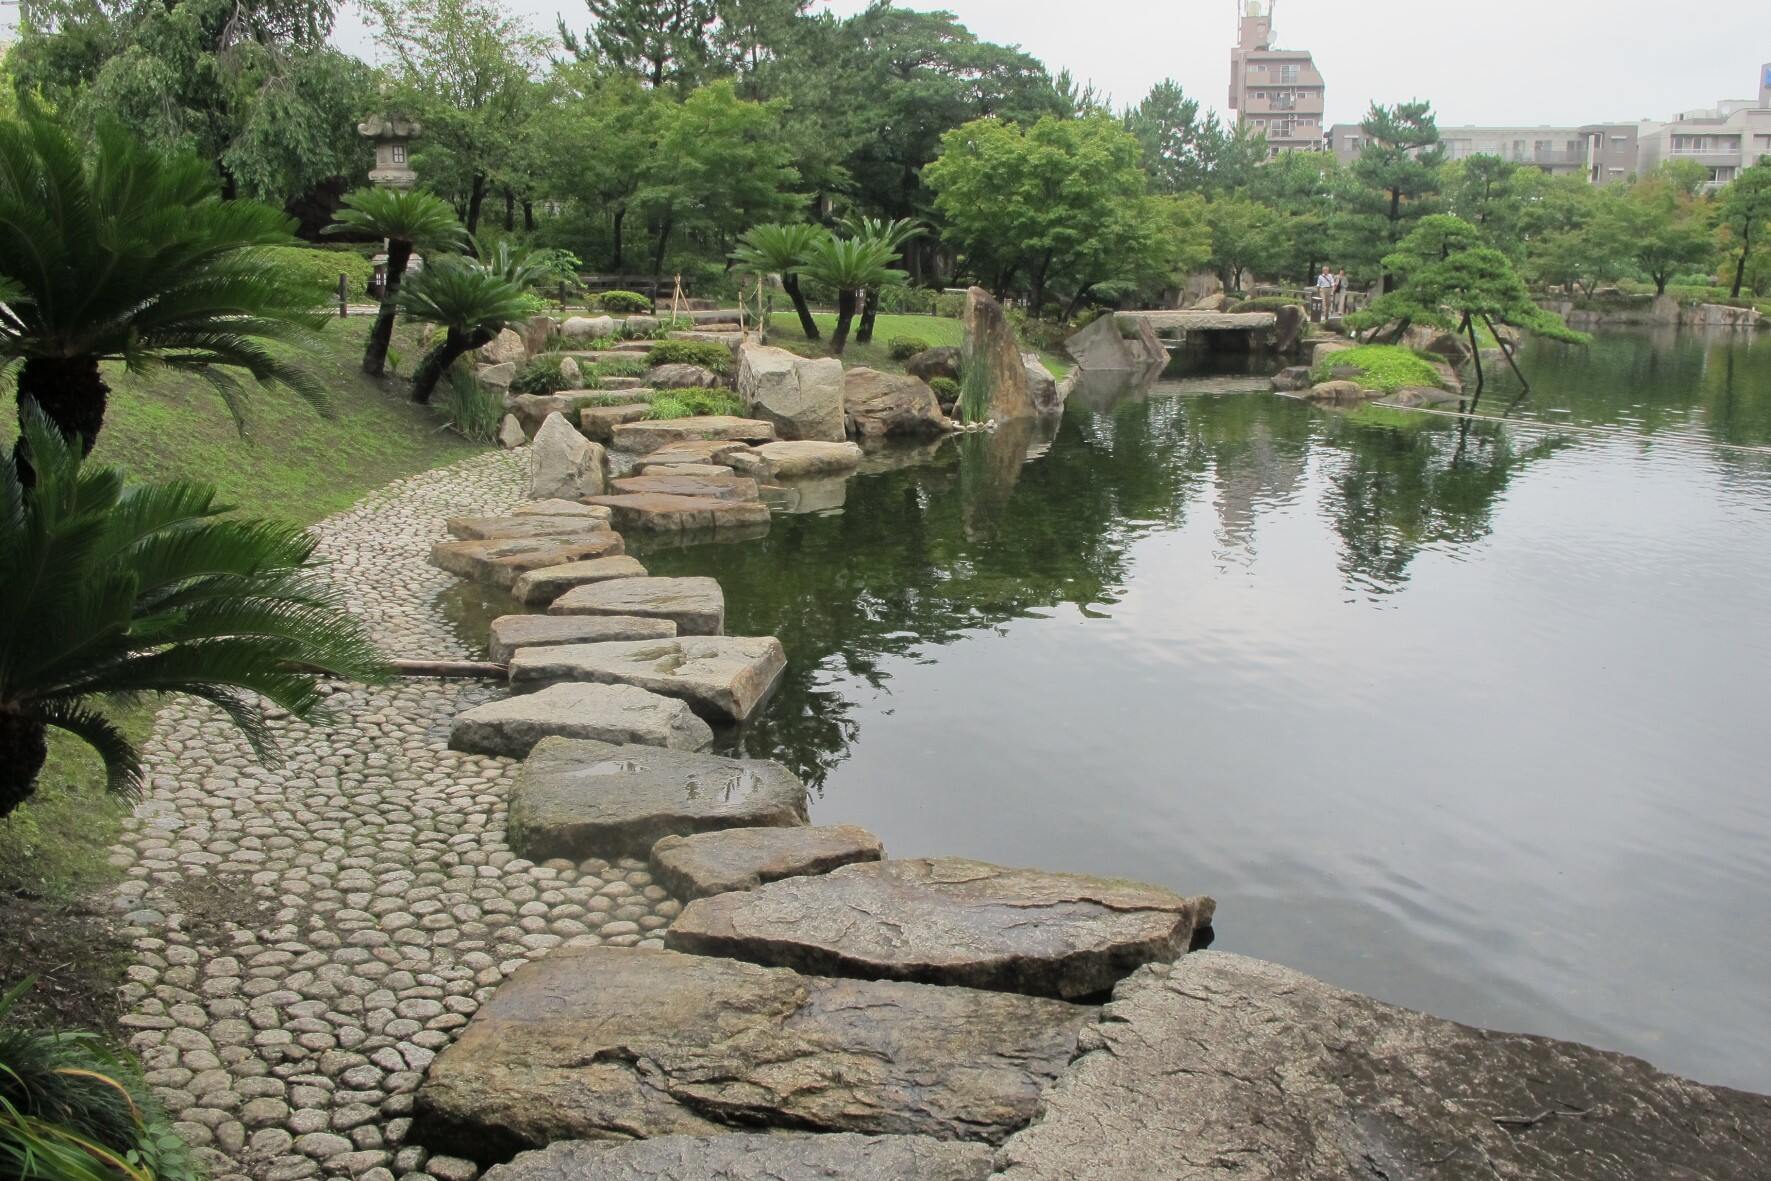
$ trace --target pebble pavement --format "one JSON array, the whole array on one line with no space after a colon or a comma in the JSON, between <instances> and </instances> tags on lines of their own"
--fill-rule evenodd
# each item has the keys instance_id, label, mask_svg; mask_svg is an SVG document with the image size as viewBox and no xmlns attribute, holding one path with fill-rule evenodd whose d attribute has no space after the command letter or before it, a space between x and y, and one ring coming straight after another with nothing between
<instances>
[{"instance_id":1,"label":"pebble pavement","mask_svg":"<svg viewBox=\"0 0 1771 1181\"><path fill-rule=\"evenodd\" d=\"M276 722L285 760L278 768L263 768L215 710L184 701L163 709L145 755L150 787L113 856L126 875L115 900L133 944L122 1020L151 1084L217 1181L352 1177L372 1181L473 1181L474 1165L405 1144L415 1091L430 1061L510 972L562 943L655 946L680 907L637 860L533 863L516 857L504 843L506 805L517 762L446 750L449 723L461 707L487 698L483 685L406 679L383 687L334 686L331 728ZM496 452L394 483L315 527L321 551L354 611L391 655L446 658L470 656L436 604L457 581L425 560L447 517L502 513L522 499L527 456Z\"/></svg>"}]
</instances>

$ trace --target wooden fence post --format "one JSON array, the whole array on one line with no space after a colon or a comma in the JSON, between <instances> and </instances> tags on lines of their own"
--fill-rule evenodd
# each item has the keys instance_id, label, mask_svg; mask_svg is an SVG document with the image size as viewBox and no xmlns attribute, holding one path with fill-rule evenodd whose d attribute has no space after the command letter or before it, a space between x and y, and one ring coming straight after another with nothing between
<instances>
[{"instance_id":1,"label":"wooden fence post","mask_svg":"<svg viewBox=\"0 0 1771 1181\"><path fill-rule=\"evenodd\" d=\"M348 274L342 271L339 276L338 288L339 308L339 316L344 319L348 314L347 306Z\"/></svg>"}]
</instances>

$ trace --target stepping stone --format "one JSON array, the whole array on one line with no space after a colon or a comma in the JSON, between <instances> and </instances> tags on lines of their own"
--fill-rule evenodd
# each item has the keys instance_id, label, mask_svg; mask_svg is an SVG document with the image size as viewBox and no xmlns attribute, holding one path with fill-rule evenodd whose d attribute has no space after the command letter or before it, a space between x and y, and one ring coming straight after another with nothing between
<instances>
[{"instance_id":1,"label":"stepping stone","mask_svg":"<svg viewBox=\"0 0 1771 1181\"><path fill-rule=\"evenodd\" d=\"M611 514L600 506L585 505L577 501L558 499L545 499L527 502L511 510L513 516L522 517L535 516L575 518L586 518L607 523Z\"/></svg>"},{"instance_id":2,"label":"stepping stone","mask_svg":"<svg viewBox=\"0 0 1771 1181\"><path fill-rule=\"evenodd\" d=\"M1195 927L1208 925L1214 904L1139 883L1004 867L957 858L884 861L846 866L822 877L796 878L689 903L666 936L673 950L733 957L812 973L966 986L1072 999L1105 996L1117 981L1143 963L1171 961L1188 949Z\"/></svg>"},{"instance_id":3,"label":"stepping stone","mask_svg":"<svg viewBox=\"0 0 1771 1181\"><path fill-rule=\"evenodd\" d=\"M665 473L651 473L617 479L611 482L611 493L627 495L659 494L663 495L710 498L731 501L755 501L758 497L758 488L755 481L722 468L715 474L680 475Z\"/></svg>"},{"instance_id":4,"label":"stepping stone","mask_svg":"<svg viewBox=\"0 0 1771 1181\"><path fill-rule=\"evenodd\" d=\"M554 736L697 751L711 744L713 731L682 702L627 685L566 684L473 707L454 718L449 747L465 752L523 758L545 737Z\"/></svg>"},{"instance_id":5,"label":"stepping stone","mask_svg":"<svg viewBox=\"0 0 1771 1181\"><path fill-rule=\"evenodd\" d=\"M579 411L579 425L583 434L593 440L606 443L610 441L615 426L641 421L652 411L648 403L627 402L622 404L593 406L588 406Z\"/></svg>"},{"instance_id":6,"label":"stepping stone","mask_svg":"<svg viewBox=\"0 0 1771 1181\"><path fill-rule=\"evenodd\" d=\"M634 471L639 474L653 476L729 476L733 474L730 468L720 465L696 463L656 463L647 458L636 462Z\"/></svg>"},{"instance_id":7,"label":"stepping stone","mask_svg":"<svg viewBox=\"0 0 1771 1181\"><path fill-rule=\"evenodd\" d=\"M1745 1181L1771 1176L1771 1097L1700 1084L1657 1071L1639 1059L1546 1038L1474 1029L1343 991L1285 968L1225 953L1201 951L1170 965L1147 967L1122 983L1102 1022L1084 1036L1084 1052L1044 1099L1040 1122L1012 1137L999 1152L999 1181L1115 1181L1242 1176L1278 1181L1370 1181L1377 1178L1459 1181L1502 1177L1546 1181L1621 1181L1627 1179Z\"/></svg>"},{"instance_id":8,"label":"stepping stone","mask_svg":"<svg viewBox=\"0 0 1771 1181\"><path fill-rule=\"evenodd\" d=\"M631 423L614 428L611 445L620 451L647 454L667 446L688 441L734 440L744 442L765 442L775 439L774 427L767 422L726 416L703 416L688 418Z\"/></svg>"},{"instance_id":9,"label":"stepping stone","mask_svg":"<svg viewBox=\"0 0 1771 1181\"><path fill-rule=\"evenodd\" d=\"M433 1061L417 1096L413 1140L431 1149L488 1162L560 1140L629 1140L771 1130L924 1135L951 1141L999 1142L1034 1117L1040 1093L1064 1069L1095 1010L1062 1002L988 991L887 982L808 978L789 971L645 948L567 946L515 971Z\"/></svg>"},{"instance_id":10,"label":"stepping stone","mask_svg":"<svg viewBox=\"0 0 1771 1181\"><path fill-rule=\"evenodd\" d=\"M828 474L853 470L859 466L863 457L862 449L854 443L795 440L766 443L755 448L756 453L768 464L776 477L784 479Z\"/></svg>"},{"instance_id":11,"label":"stepping stone","mask_svg":"<svg viewBox=\"0 0 1771 1181\"><path fill-rule=\"evenodd\" d=\"M599 379L599 385L602 390L613 391L630 391L643 388L644 378L639 376L608 376Z\"/></svg>"},{"instance_id":12,"label":"stepping stone","mask_svg":"<svg viewBox=\"0 0 1771 1181\"><path fill-rule=\"evenodd\" d=\"M549 738L538 744L525 762L511 796L508 826L511 847L530 859L645 856L662 838L733 828L804 826L806 819L806 792L799 779L779 763L626 745Z\"/></svg>"},{"instance_id":13,"label":"stepping stone","mask_svg":"<svg viewBox=\"0 0 1771 1181\"><path fill-rule=\"evenodd\" d=\"M715 722L741 722L749 718L775 687L785 667L785 652L779 640L773 637L691 636L653 640L526 647L514 654L508 666L511 685L566 681L632 685L687 702L698 714Z\"/></svg>"},{"instance_id":14,"label":"stepping stone","mask_svg":"<svg viewBox=\"0 0 1771 1181\"><path fill-rule=\"evenodd\" d=\"M689 440L670 444L645 455L640 464L685 463L723 464L726 456L750 450L749 444L737 441L717 440Z\"/></svg>"},{"instance_id":15,"label":"stepping stone","mask_svg":"<svg viewBox=\"0 0 1771 1181\"><path fill-rule=\"evenodd\" d=\"M656 494L596 496L593 503L611 508L616 527L623 530L663 532L707 531L769 524L770 515L767 506L756 500L746 501L715 500L708 497Z\"/></svg>"},{"instance_id":16,"label":"stepping stone","mask_svg":"<svg viewBox=\"0 0 1771 1181\"><path fill-rule=\"evenodd\" d=\"M728 892L750 890L767 883L791 877L823 874L847 864L880 860L884 856L882 842L868 830L849 825L796 828L736 828L684 837L666 837L652 847L650 860L654 877L676 897L687 900Z\"/></svg>"},{"instance_id":17,"label":"stepping stone","mask_svg":"<svg viewBox=\"0 0 1771 1181\"><path fill-rule=\"evenodd\" d=\"M625 615L669 619L675 622L680 635L719 635L723 630L725 611L723 592L715 579L702 576L684 577L654 577L622 579L575 588L557 599L549 608L549 613L561 615Z\"/></svg>"},{"instance_id":18,"label":"stepping stone","mask_svg":"<svg viewBox=\"0 0 1771 1181\"><path fill-rule=\"evenodd\" d=\"M993 1171L994 1152L988 1145L943 1141L923 1136L866 1136L850 1133L798 1136L739 1133L704 1137L672 1136L610 1145L606 1142L564 1141L522 1155L485 1173L481 1181L987 1181Z\"/></svg>"},{"instance_id":19,"label":"stepping stone","mask_svg":"<svg viewBox=\"0 0 1771 1181\"><path fill-rule=\"evenodd\" d=\"M639 561L625 555L569 563L528 571L517 578L512 587L512 596L525 605L544 605L550 603L566 592L576 587L619 578L644 577L648 572Z\"/></svg>"},{"instance_id":20,"label":"stepping stone","mask_svg":"<svg viewBox=\"0 0 1771 1181\"><path fill-rule=\"evenodd\" d=\"M463 540L515 540L541 538L571 538L608 532L611 513L600 514L591 511L572 515L539 513L517 514L499 517L454 518L446 522L446 529L452 537ZM598 506L580 505L580 509L593 509Z\"/></svg>"},{"instance_id":21,"label":"stepping stone","mask_svg":"<svg viewBox=\"0 0 1771 1181\"><path fill-rule=\"evenodd\" d=\"M447 572L503 590L510 589L517 578L528 571L622 554L624 545L620 536L612 532L584 534L581 539L545 538L443 542L432 546L430 562Z\"/></svg>"},{"instance_id":22,"label":"stepping stone","mask_svg":"<svg viewBox=\"0 0 1771 1181\"><path fill-rule=\"evenodd\" d=\"M506 665L515 651L529 646L611 642L668 638L676 635L676 625L669 620L614 616L506 615L493 620L489 629L489 661Z\"/></svg>"}]
</instances>

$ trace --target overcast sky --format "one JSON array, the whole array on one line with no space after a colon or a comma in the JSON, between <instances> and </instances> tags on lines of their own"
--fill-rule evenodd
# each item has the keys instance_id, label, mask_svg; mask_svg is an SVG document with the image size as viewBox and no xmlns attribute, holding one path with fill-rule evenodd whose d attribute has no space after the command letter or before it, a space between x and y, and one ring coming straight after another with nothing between
<instances>
[{"instance_id":1,"label":"overcast sky","mask_svg":"<svg viewBox=\"0 0 1771 1181\"><path fill-rule=\"evenodd\" d=\"M1371 100L1432 99L1443 124L1564 124L1659 119L1724 98L1756 98L1760 64L1771 62L1771 2L1762 0L1484 0L1454 3L1430 0L1278 0L1275 25L1279 47L1311 50L1327 81L1329 122L1356 122ZM1229 76L1228 58L1239 0L906 0L901 7L948 10L984 39L1019 45L1057 71L1066 68L1110 94L1120 106L1138 100L1154 82L1172 76L1210 108L1225 108ZM541 29L551 30L560 12L574 28L588 23L582 0L505 0ZM355 51L367 48L359 23L348 14L340 21L339 40ZM813 5L844 14L860 11L867 0L831 0Z\"/></svg>"}]
</instances>

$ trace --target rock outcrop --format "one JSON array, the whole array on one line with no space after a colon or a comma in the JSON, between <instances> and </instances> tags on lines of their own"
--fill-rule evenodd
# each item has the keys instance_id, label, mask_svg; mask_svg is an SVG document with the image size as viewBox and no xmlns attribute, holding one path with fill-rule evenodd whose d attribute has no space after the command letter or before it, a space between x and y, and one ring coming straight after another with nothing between
<instances>
[{"instance_id":1,"label":"rock outcrop","mask_svg":"<svg viewBox=\"0 0 1771 1181\"><path fill-rule=\"evenodd\" d=\"M937 396L925 380L912 376L883 373L866 367L858 367L847 371L843 395L843 412L848 432L866 438L877 438L892 435L932 435L953 429L954 424L942 413Z\"/></svg>"},{"instance_id":2,"label":"rock outcrop","mask_svg":"<svg viewBox=\"0 0 1771 1181\"><path fill-rule=\"evenodd\" d=\"M835 358L806 359L783 349L747 343L739 351L736 388L749 416L772 423L781 439L840 441L844 440L845 376L841 361Z\"/></svg>"},{"instance_id":3,"label":"rock outcrop","mask_svg":"<svg viewBox=\"0 0 1771 1181\"><path fill-rule=\"evenodd\" d=\"M1030 401L1039 415L1047 417L1062 415L1064 406L1064 395L1058 381L1045 366L1038 353L1022 353Z\"/></svg>"},{"instance_id":4,"label":"rock outcrop","mask_svg":"<svg viewBox=\"0 0 1771 1181\"><path fill-rule=\"evenodd\" d=\"M529 496L534 499L550 498L575 499L602 494L606 489L605 458L602 446L585 438L561 413L549 414L537 433L530 449L530 473Z\"/></svg>"},{"instance_id":5,"label":"rock outcrop","mask_svg":"<svg viewBox=\"0 0 1771 1181\"><path fill-rule=\"evenodd\" d=\"M987 291L975 286L968 291L963 323L962 368L967 375L966 382L987 382L989 397L985 418L999 421L1037 416L1038 412L1029 394L1026 369L1015 333L998 301Z\"/></svg>"}]
</instances>

